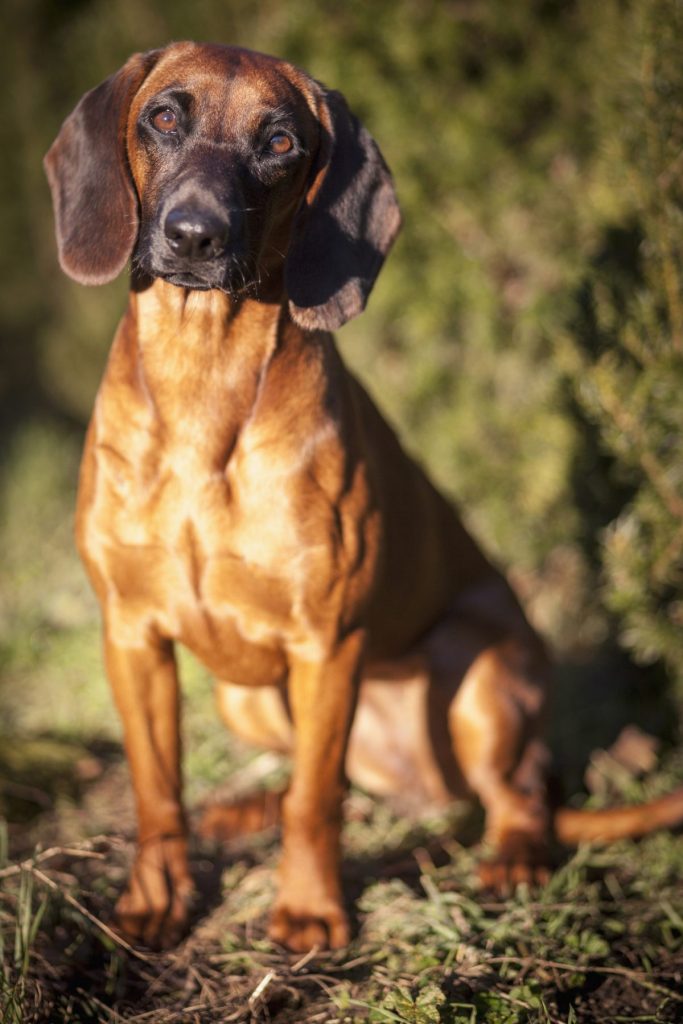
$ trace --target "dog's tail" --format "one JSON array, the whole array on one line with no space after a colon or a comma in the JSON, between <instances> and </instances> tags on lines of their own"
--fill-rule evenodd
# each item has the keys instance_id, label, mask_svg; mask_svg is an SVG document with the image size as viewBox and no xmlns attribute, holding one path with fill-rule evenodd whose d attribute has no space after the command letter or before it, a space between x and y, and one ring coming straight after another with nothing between
<instances>
[{"instance_id":1,"label":"dog's tail","mask_svg":"<svg viewBox=\"0 0 683 1024\"><path fill-rule=\"evenodd\" d=\"M683 786L666 796L638 805L599 810L579 810L565 807L557 809L553 819L554 833L559 841L568 846L575 846L583 842L609 843L624 838L637 838L661 828L672 828L683 824ZM259 832L280 823L283 791L264 791L228 804L213 804L205 808L198 829L199 834L218 840L226 840Z\"/></svg>"},{"instance_id":2,"label":"dog's tail","mask_svg":"<svg viewBox=\"0 0 683 1024\"><path fill-rule=\"evenodd\" d=\"M670 828L683 824L683 786L666 796L638 805L602 810L577 810L565 807L557 810L554 816L554 830L559 841L569 846L575 846L582 842L608 843L624 838L636 838L661 828Z\"/></svg>"}]
</instances>

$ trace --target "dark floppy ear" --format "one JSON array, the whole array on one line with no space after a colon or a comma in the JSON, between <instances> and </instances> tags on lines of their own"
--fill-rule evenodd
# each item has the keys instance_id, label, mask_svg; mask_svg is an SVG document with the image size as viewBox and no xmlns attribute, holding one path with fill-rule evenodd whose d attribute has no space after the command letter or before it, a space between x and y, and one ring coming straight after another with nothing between
<instances>
[{"instance_id":1,"label":"dark floppy ear","mask_svg":"<svg viewBox=\"0 0 683 1024\"><path fill-rule=\"evenodd\" d=\"M375 142L349 110L343 97L338 92L323 92L319 104L321 139L319 154L312 172L309 190L295 219L285 270L290 312L295 322L306 329L335 329L362 312L385 257L400 227L400 213L390 173Z\"/></svg>"},{"instance_id":2,"label":"dark floppy ear","mask_svg":"<svg viewBox=\"0 0 683 1024\"><path fill-rule=\"evenodd\" d=\"M129 108L134 95L157 60L161 50L133 55L120 70L84 96L63 124L55 141L43 161L52 194L59 259L64 271L79 283L95 285L112 280L123 268L135 244L138 228L137 199L128 165L125 140Z\"/></svg>"}]
</instances>

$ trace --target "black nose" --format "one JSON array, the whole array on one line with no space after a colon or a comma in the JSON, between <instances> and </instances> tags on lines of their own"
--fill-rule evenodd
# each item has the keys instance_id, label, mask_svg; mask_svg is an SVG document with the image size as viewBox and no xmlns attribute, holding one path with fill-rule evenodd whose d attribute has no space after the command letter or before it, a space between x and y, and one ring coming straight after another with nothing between
<instances>
[{"instance_id":1,"label":"black nose","mask_svg":"<svg viewBox=\"0 0 683 1024\"><path fill-rule=\"evenodd\" d=\"M229 225L227 220L209 210L194 210L180 207L169 211L164 224L164 231L169 246L175 255L195 261L205 261L213 259L223 252L228 238Z\"/></svg>"}]
</instances>

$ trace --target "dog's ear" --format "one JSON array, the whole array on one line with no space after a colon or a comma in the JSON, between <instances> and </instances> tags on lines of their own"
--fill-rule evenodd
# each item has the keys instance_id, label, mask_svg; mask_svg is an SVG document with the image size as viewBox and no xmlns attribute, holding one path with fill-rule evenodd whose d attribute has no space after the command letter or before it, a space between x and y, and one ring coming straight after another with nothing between
<instances>
[{"instance_id":1,"label":"dog's ear","mask_svg":"<svg viewBox=\"0 0 683 1024\"><path fill-rule=\"evenodd\" d=\"M335 329L362 312L385 257L400 227L400 213L390 173L374 140L351 113L340 93L320 91L319 114L321 137L319 152L311 173L309 189L295 219L285 269L290 312L295 322L306 329Z\"/></svg>"},{"instance_id":2,"label":"dog's ear","mask_svg":"<svg viewBox=\"0 0 683 1024\"><path fill-rule=\"evenodd\" d=\"M122 270L134 247L138 229L138 207L126 152L126 134L128 114L132 99L158 58L161 50L133 55L120 70L83 96L65 122L43 162L53 198L59 260L64 271L81 284L97 285L112 280Z\"/></svg>"}]
</instances>

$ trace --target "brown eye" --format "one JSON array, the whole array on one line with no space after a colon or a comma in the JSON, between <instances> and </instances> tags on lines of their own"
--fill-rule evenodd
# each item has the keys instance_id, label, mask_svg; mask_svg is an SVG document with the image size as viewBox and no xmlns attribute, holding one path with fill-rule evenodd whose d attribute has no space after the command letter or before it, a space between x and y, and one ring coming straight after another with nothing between
<instances>
[{"instance_id":1,"label":"brown eye","mask_svg":"<svg viewBox=\"0 0 683 1024\"><path fill-rule=\"evenodd\" d=\"M293 149L293 142L289 136L281 133L278 133L271 137L268 148L273 155L284 155Z\"/></svg>"},{"instance_id":2,"label":"brown eye","mask_svg":"<svg viewBox=\"0 0 683 1024\"><path fill-rule=\"evenodd\" d=\"M169 109L163 109L155 114L152 120L152 124L159 132L168 134L176 131L178 126L177 117L173 110Z\"/></svg>"}]
</instances>

